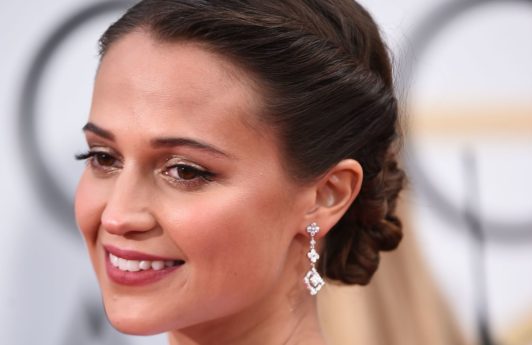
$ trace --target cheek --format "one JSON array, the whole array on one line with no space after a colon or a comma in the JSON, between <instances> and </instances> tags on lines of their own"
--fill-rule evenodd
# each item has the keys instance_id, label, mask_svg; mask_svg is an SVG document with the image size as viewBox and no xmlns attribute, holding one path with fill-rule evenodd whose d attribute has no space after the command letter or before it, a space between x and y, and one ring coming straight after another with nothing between
<instances>
[{"instance_id":1,"label":"cheek","mask_svg":"<svg viewBox=\"0 0 532 345\"><path fill-rule=\"evenodd\" d=\"M93 182L90 172L86 170L83 174L80 180L76 191L75 200L75 215L78 226L89 247L95 243L97 236L100 222L101 214L103 211L105 203L105 197L103 194L101 189L95 188L96 186Z\"/></svg>"},{"instance_id":2,"label":"cheek","mask_svg":"<svg viewBox=\"0 0 532 345\"><path fill-rule=\"evenodd\" d=\"M272 284L281 273L290 243L295 233L289 217L290 207L289 199L275 190L255 186L246 187L238 191L222 191L196 196L172 211L168 209L173 214L166 229L172 229L170 235L183 250L193 268L191 281L204 287L209 286L213 294L244 291L258 291Z\"/></svg>"}]
</instances>

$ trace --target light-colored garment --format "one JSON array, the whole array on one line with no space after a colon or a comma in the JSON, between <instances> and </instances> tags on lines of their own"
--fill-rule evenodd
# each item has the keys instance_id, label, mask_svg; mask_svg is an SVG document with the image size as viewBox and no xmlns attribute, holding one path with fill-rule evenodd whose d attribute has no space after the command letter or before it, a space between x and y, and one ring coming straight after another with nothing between
<instances>
[{"instance_id":1,"label":"light-colored garment","mask_svg":"<svg viewBox=\"0 0 532 345\"><path fill-rule=\"evenodd\" d=\"M330 345L347 345L352 344L377 345L462 345L467 343L428 273L418 249L408 218L407 212L401 210L404 227L404 237L397 250L389 253L382 253L380 266L369 286L343 286L329 283L319 292L318 305L325 334Z\"/></svg>"}]
</instances>

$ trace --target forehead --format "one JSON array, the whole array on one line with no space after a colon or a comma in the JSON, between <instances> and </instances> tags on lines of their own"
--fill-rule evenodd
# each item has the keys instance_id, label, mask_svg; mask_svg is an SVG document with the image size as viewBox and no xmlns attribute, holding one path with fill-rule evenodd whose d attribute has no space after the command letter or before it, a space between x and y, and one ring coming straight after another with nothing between
<instances>
[{"instance_id":1,"label":"forehead","mask_svg":"<svg viewBox=\"0 0 532 345\"><path fill-rule=\"evenodd\" d=\"M162 42L152 38L150 34L143 31L136 31L126 35L112 44L102 60L96 79L91 116L91 122L100 117L107 123L119 118L124 120L127 113L128 126L139 125L146 131L151 130L145 123L154 121L166 123L168 129L177 126L184 131L199 124L206 130L211 129L221 135L228 135L227 130L234 131L242 124L249 130L264 134L267 129L258 121L262 107L262 98L254 79L246 72L238 67L227 58L211 51L200 43L183 41L173 42Z\"/></svg>"}]
</instances>

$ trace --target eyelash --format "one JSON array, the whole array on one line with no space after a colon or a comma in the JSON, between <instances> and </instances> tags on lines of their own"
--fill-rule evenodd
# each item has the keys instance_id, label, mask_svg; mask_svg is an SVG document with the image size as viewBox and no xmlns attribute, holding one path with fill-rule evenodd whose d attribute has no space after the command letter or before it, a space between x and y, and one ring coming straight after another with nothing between
<instances>
[{"instance_id":1,"label":"eyelash","mask_svg":"<svg viewBox=\"0 0 532 345\"><path fill-rule=\"evenodd\" d=\"M194 165L182 163L173 164L162 169L162 173L167 179L169 183L186 187L191 189L200 187L207 182L212 182L216 176L216 174L198 167ZM114 156L109 153L101 151L92 150L85 153L75 155L76 160L87 160L91 167L106 173L111 173L118 167L108 166L100 161L103 159L112 159L113 161L112 166L118 161ZM194 176L190 178L180 178L172 176L171 172L173 169L177 169L176 174L178 177L184 173L192 173Z\"/></svg>"},{"instance_id":2,"label":"eyelash","mask_svg":"<svg viewBox=\"0 0 532 345\"><path fill-rule=\"evenodd\" d=\"M167 177L170 183L175 184L183 185L189 188L199 188L204 184L213 181L216 175L214 173L204 170L193 165L182 163L178 163L169 166L163 169L162 174ZM174 169L178 170L177 171L177 175L185 173L191 173L196 176L190 179L180 178L176 178L169 173Z\"/></svg>"},{"instance_id":3,"label":"eyelash","mask_svg":"<svg viewBox=\"0 0 532 345\"><path fill-rule=\"evenodd\" d=\"M101 160L106 159L112 159L113 166L118 160L114 156L109 153L102 151L91 150L85 153L75 155L76 160L87 160L91 167L102 171L108 173L112 171L113 167L106 164L102 164Z\"/></svg>"}]
</instances>

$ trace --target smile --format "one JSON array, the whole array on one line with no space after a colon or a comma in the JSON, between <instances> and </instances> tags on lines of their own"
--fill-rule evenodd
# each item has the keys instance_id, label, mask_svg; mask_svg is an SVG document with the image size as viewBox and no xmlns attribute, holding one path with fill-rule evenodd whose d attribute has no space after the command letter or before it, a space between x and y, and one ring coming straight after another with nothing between
<instances>
[{"instance_id":1,"label":"smile","mask_svg":"<svg viewBox=\"0 0 532 345\"><path fill-rule=\"evenodd\" d=\"M145 260L128 260L114 255L109 252L109 259L112 265L122 271L134 272L150 270L156 270L156 271L164 269L166 267L173 267L180 262L176 260L169 260L163 261L157 260L153 261Z\"/></svg>"},{"instance_id":2,"label":"smile","mask_svg":"<svg viewBox=\"0 0 532 345\"><path fill-rule=\"evenodd\" d=\"M106 267L107 274L111 281L118 284L134 286L150 284L160 280L174 272L180 267L185 264L185 260L165 258L132 251L119 249L111 246L104 246Z\"/></svg>"}]
</instances>

